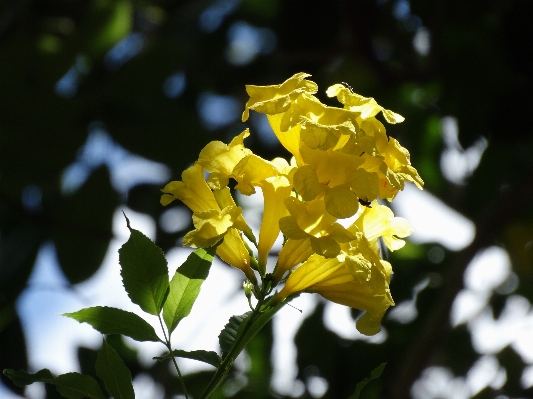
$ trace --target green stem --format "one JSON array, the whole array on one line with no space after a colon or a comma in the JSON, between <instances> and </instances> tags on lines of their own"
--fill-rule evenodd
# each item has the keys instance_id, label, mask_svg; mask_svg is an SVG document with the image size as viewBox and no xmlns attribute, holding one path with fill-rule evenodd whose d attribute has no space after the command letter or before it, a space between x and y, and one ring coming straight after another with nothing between
<instances>
[{"instance_id":1,"label":"green stem","mask_svg":"<svg viewBox=\"0 0 533 399\"><path fill-rule=\"evenodd\" d=\"M215 390L225 378L237 356L238 356L244 347L244 345L241 345L253 321L257 316L259 312L261 301L259 301L252 313L244 322L246 323L242 332L235 341L233 345L216 371L215 374L206 388L200 399L207 399Z\"/></svg>"},{"instance_id":2,"label":"green stem","mask_svg":"<svg viewBox=\"0 0 533 399\"><path fill-rule=\"evenodd\" d=\"M188 395L182 375L180 370L177 364L177 362L174 356L172 356L172 360L178 375L178 378L180 382L183 393L186 399L188 399ZM171 352L172 354L172 349L170 339L170 334L167 338L167 336L163 323L161 316L162 315L158 315L158 317L163 333L165 341L165 344L170 354Z\"/></svg>"},{"instance_id":3,"label":"green stem","mask_svg":"<svg viewBox=\"0 0 533 399\"><path fill-rule=\"evenodd\" d=\"M207 399L223 381L230 369L235 359L242 351L248 343L270 320L284 305L288 303L290 299L275 306L262 311L261 309L265 302L263 297L258 302L251 315L242 322L246 323L236 339L233 345L218 368L210 382L206 388L200 399Z\"/></svg>"}]
</instances>

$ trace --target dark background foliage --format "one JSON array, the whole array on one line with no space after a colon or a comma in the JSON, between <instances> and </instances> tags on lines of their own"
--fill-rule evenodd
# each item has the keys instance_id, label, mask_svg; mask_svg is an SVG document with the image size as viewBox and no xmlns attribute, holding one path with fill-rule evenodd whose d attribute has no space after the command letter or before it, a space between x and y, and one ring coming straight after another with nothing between
<instances>
[{"instance_id":1,"label":"dark background foliage","mask_svg":"<svg viewBox=\"0 0 533 399\"><path fill-rule=\"evenodd\" d=\"M429 275L434 283L419 294L417 319L407 325L384 320L389 339L380 346L342 340L323 326L320 307L305 321L297 336L299 378L303 381L316 374L329 381L328 398L347 398L357 383L381 362L389 362L382 378L369 384L363 398L409 398L411 385L429 365L447 366L457 375L464 375L478 358L466 327L450 328L450 306L463 285L463 271L477 252L495 244L508 250L519 283L514 293L533 301L533 136L528 118L533 106L532 2L525 0L458 1L388 0L194 0L190 1L154 0L4 0L0 4L0 368L27 368L26 345L15 302L27 285L40 246L52 240L63 272L73 286L93 275L100 266L112 236L112 214L122 204L160 220L159 185L138 183L123 190L112 180L108 168L85 158L87 180L66 190L61 178L92 131L105 131L113 141L130 152L169 166L174 180L210 139L228 140L245 128L239 117L247 98L244 84L278 84L296 72L307 71L319 85L321 100L334 104L322 93L330 84L348 81L359 94L376 97L379 103L407 117L405 122L388 129L411 153L413 162L426 182L426 190L474 222L477 234L471 245L457 253L438 246L445 256L440 264L428 261L428 253L436 244L410 245L406 255L391 256L395 272L391 288L397 304L412 296L412 287ZM479 166L463 185L446 181L439 166L442 150L441 121L446 115L457 118L462 148L468 148L483 137L489 142ZM278 397L269 389L271 333L267 328L248 349L251 361L247 382L234 397ZM507 372L507 383L498 391L486 387L475 398L533 396L519 385L524 361L509 347L496 355ZM179 391L167 368L158 364L147 370L118 338L115 343L135 375L146 371L165 386L167 397ZM283 149L252 136L246 144L267 159L281 154ZM157 243L166 250L172 248L187 229L170 234L157 225ZM204 372L185 377L196 398L210 373ZM92 373L95 353L80 347L79 358L83 372ZM489 299L496 318L509 294L495 294ZM229 99L228 113L209 108L209 99ZM254 36L257 44L234 40ZM204 110L220 119L207 120ZM241 59L240 50L252 51ZM424 39L431 43L424 53ZM307 389L300 397L311 397Z\"/></svg>"}]
</instances>

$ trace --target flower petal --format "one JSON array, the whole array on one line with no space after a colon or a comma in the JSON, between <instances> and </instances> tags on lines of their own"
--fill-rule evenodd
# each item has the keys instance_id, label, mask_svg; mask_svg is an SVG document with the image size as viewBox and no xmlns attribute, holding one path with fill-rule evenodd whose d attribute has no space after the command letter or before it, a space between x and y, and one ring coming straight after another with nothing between
<instances>
[{"instance_id":1,"label":"flower petal","mask_svg":"<svg viewBox=\"0 0 533 399\"><path fill-rule=\"evenodd\" d=\"M264 211L259 235L258 256L259 268L264 272L267 261L268 254L274 243L279 235L280 231L279 220L288 215L288 211L283 200L290 196L292 190L292 186L286 176L274 176L261 181L260 185L262 189L264 200Z\"/></svg>"},{"instance_id":2,"label":"flower petal","mask_svg":"<svg viewBox=\"0 0 533 399\"><path fill-rule=\"evenodd\" d=\"M358 198L357 194L355 192L351 191L349 186L343 185L345 186L337 186L327 190L324 199L326 209L328 213L338 219L347 218L355 215L359 207Z\"/></svg>"},{"instance_id":3,"label":"flower petal","mask_svg":"<svg viewBox=\"0 0 533 399\"><path fill-rule=\"evenodd\" d=\"M161 198L161 204L166 205L178 198L194 212L199 212L214 209L220 210L215 198L205 181L202 166L196 163L185 170L182 174L182 181L174 181L169 183L162 189L163 195Z\"/></svg>"},{"instance_id":4,"label":"flower petal","mask_svg":"<svg viewBox=\"0 0 533 399\"><path fill-rule=\"evenodd\" d=\"M245 195L250 195L256 192L254 186L260 186L262 181L271 177L277 176L281 174L274 163L268 161L254 154L252 154L243 158L235 167L233 171L232 176L238 183L235 188Z\"/></svg>"},{"instance_id":5,"label":"flower petal","mask_svg":"<svg viewBox=\"0 0 533 399\"><path fill-rule=\"evenodd\" d=\"M285 272L309 258L313 252L309 239L294 240L289 238L285 243L280 252L277 264L273 274L274 281L277 282L281 280Z\"/></svg>"},{"instance_id":6,"label":"flower petal","mask_svg":"<svg viewBox=\"0 0 533 399\"><path fill-rule=\"evenodd\" d=\"M244 139L250 135L247 129L234 138L228 146L220 141L212 141L202 149L199 156L198 163L202 165L205 170L211 173L208 179L208 183L212 189L220 189L224 187L228 184L228 179L236 165L245 157L253 153L250 150L244 147Z\"/></svg>"},{"instance_id":7,"label":"flower petal","mask_svg":"<svg viewBox=\"0 0 533 399\"><path fill-rule=\"evenodd\" d=\"M249 110L253 110L267 114L277 114L285 111L290 107L292 99L304 92L311 93L317 93L318 87L315 82L304 80L311 75L304 73L297 73L281 84L277 85L263 86L247 85L246 90L250 97L245 107L242 117L243 122L247 120L249 116Z\"/></svg>"},{"instance_id":8,"label":"flower petal","mask_svg":"<svg viewBox=\"0 0 533 399\"><path fill-rule=\"evenodd\" d=\"M251 268L250 255L237 229L233 228L230 228L224 237L224 241L217 247L216 254L224 261L232 266L241 269L252 283L257 284L256 277Z\"/></svg>"}]
</instances>

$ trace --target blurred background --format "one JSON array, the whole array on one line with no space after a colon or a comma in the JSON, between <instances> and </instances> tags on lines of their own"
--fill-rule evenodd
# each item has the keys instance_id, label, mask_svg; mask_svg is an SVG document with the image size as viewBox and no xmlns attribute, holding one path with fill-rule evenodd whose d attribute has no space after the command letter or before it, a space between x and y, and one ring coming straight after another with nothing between
<instances>
[{"instance_id":1,"label":"blurred background","mask_svg":"<svg viewBox=\"0 0 533 399\"><path fill-rule=\"evenodd\" d=\"M396 305L383 320L383 332L369 340L356 333L353 323L359 312L327 304L308 294L295 304L303 313L287 308L250 345L217 397L250 398L349 398L358 383L382 362L388 362L383 375L365 388L361 398L532 398L533 390L533 134L527 118L533 108L533 51L531 21L533 2L525 0L460 1L384 0L114 0L5 0L0 3L0 368L36 370L46 367L57 373L80 371L94 376L94 362L102 337L58 314L94 305L121 306L127 302L119 279L117 250L127 239L122 210L131 218L133 227L143 231L167 252L172 270L186 254L179 240L190 227L190 212L177 203L165 208L159 205L160 189L195 160L200 149L210 140L228 141L248 126L253 133L245 144L265 159L288 154L276 141L264 117L254 113L247 125L239 122L247 97L244 84L278 84L297 72L308 72L319 86L318 98L330 105L338 104L324 95L328 85L347 81L355 91L406 117L405 123L387 126L387 132L410 151L412 161L427 185L421 193L409 186L392 205L396 213L412 220L415 232L403 250L388 255L395 272L390 286ZM194 349L208 349L231 314L246 312L246 302L240 291L242 275L217 261L197 308L201 319L179 327L177 343L193 343ZM178 398L181 394L174 373L164 364L149 360L163 348L143 352L130 341L108 337L132 371L138 398ZM54 388L33 386L24 391L2 377L0 397L58 398ZM213 371L183 363L191 396L198 397ZM252 216L258 203L242 197L242 206Z\"/></svg>"}]
</instances>

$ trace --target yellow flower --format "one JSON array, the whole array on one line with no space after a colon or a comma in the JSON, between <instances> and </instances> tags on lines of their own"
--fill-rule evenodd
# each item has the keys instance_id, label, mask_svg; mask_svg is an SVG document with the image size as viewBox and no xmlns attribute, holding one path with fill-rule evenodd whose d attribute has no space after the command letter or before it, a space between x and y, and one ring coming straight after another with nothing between
<instances>
[{"instance_id":1,"label":"yellow flower","mask_svg":"<svg viewBox=\"0 0 533 399\"><path fill-rule=\"evenodd\" d=\"M389 288L389 276L385 275L375 268L363 271L364 278L356 278L346 265L346 261L343 256L330 259L314 254L294 271L288 278L283 288L273 299L274 303L279 303L290 295L301 292L314 292L331 301L365 311L364 315L357 321L356 328L365 335L373 335L379 332L381 319L389 306L394 305ZM364 270L366 266L359 266Z\"/></svg>"},{"instance_id":2,"label":"yellow flower","mask_svg":"<svg viewBox=\"0 0 533 399\"><path fill-rule=\"evenodd\" d=\"M209 188L204 179L203 170L200 164L196 163L182 173L182 181L174 181L167 184L161 191L164 193L161 198L161 204L165 206L169 204L176 199L180 200L194 212L199 212L214 209L220 209L212 192Z\"/></svg>"},{"instance_id":3,"label":"yellow flower","mask_svg":"<svg viewBox=\"0 0 533 399\"><path fill-rule=\"evenodd\" d=\"M258 260L260 272L265 272L266 268L268 254L280 233L279 220L289 214L284 202L291 194L292 186L286 176L274 176L263 180L259 183L262 189L264 200L264 211L259 235L258 254Z\"/></svg>"},{"instance_id":4,"label":"yellow flower","mask_svg":"<svg viewBox=\"0 0 533 399\"><path fill-rule=\"evenodd\" d=\"M321 197L311 201L302 202L292 196L285 200L285 204L291 216L282 217L279 221L280 228L284 235L289 239L298 240L309 239L313 251L328 258L336 257L340 251L340 243L350 242L356 238L352 233L336 222L337 219L326 212L324 202Z\"/></svg>"},{"instance_id":5,"label":"yellow flower","mask_svg":"<svg viewBox=\"0 0 533 399\"><path fill-rule=\"evenodd\" d=\"M424 183L415 168L411 166L409 151L400 145L398 141L391 137L390 137L385 145L380 146L380 152L384 158L384 163L381 165L380 170L392 188L392 190L388 190L394 195L384 193L382 197L392 200L398 191L404 189L404 181L413 182L419 189L423 188Z\"/></svg>"},{"instance_id":6,"label":"yellow flower","mask_svg":"<svg viewBox=\"0 0 533 399\"><path fill-rule=\"evenodd\" d=\"M285 111L290 107L293 100L304 92L311 93L316 93L318 88L315 82L304 80L310 75L306 73L297 73L279 85L263 86L247 85L246 90L250 97L245 107L242 117L244 123L248 118L250 109L262 113L271 115L281 113Z\"/></svg>"},{"instance_id":7,"label":"yellow flower","mask_svg":"<svg viewBox=\"0 0 533 399\"><path fill-rule=\"evenodd\" d=\"M336 84L331 86L327 89L326 94L330 97L336 96L339 101L346 106L343 108L350 110L350 111L359 113L361 119L368 119L373 117L382 111L382 113L388 123L400 123L405 119L400 115L384 108L378 105L376 101L372 98L367 98L353 92L348 88L341 84Z\"/></svg>"},{"instance_id":8,"label":"yellow flower","mask_svg":"<svg viewBox=\"0 0 533 399\"><path fill-rule=\"evenodd\" d=\"M224 237L223 243L217 247L216 254L224 261L229 264L242 270L250 281L254 284L258 284L254 273L251 267L250 255L237 229L233 228L229 228L227 233Z\"/></svg>"},{"instance_id":9,"label":"yellow flower","mask_svg":"<svg viewBox=\"0 0 533 399\"><path fill-rule=\"evenodd\" d=\"M377 242L378 237L381 237L386 246L392 251L398 250L405 245L405 241L400 239L409 236L412 232L412 227L410 222L403 218L399 217L395 217L391 209L374 201L371 208L367 207L354 223L351 227L354 226L363 233L369 242ZM350 227L348 230L352 230Z\"/></svg>"},{"instance_id":10,"label":"yellow flower","mask_svg":"<svg viewBox=\"0 0 533 399\"><path fill-rule=\"evenodd\" d=\"M313 253L313 249L311 245L310 239L295 240L290 238L286 240L279 254L277 263L273 275L273 280L275 284L281 281L286 272L309 258Z\"/></svg>"},{"instance_id":11,"label":"yellow flower","mask_svg":"<svg viewBox=\"0 0 533 399\"><path fill-rule=\"evenodd\" d=\"M366 153L383 160L379 166L380 177L379 190L379 197L392 200L399 190L403 190L405 180L415 183L420 190L423 186L423 182L416 170L411 166L409 152L398 143L394 138L386 136L384 126L374 117L381 111L386 121L393 124L402 122L404 118L398 114L379 106L373 98L367 98L353 92L343 85L337 84L328 88L326 93L330 97L336 97L343 104L345 109L358 114L357 123L360 129L357 135L357 143ZM369 197L367 201L374 199ZM376 170L368 170L373 172Z\"/></svg>"},{"instance_id":12,"label":"yellow flower","mask_svg":"<svg viewBox=\"0 0 533 399\"><path fill-rule=\"evenodd\" d=\"M330 215L336 218L346 218L354 215L358 209L358 196L351 188L353 179L357 176L356 173L359 167L364 163L364 158L330 150L325 151L301 147L302 157L307 164L298 168L294 175L294 187L303 200L310 201L324 195L325 208Z\"/></svg>"},{"instance_id":13,"label":"yellow flower","mask_svg":"<svg viewBox=\"0 0 533 399\"><path fill-rule=\"evenodd\" d=\"M182 181L175 181L168 184L164 187L161 202L164 206L178 198L193 211L193 222L195 229L184 236L183 244L195 248L203 248L210 247L224 240L217 248L217 254L231 265L240 268L250 279L253 274L250 263L250 258L238 230L242 231L255 242L251 228L247 224L242 215L242 209L236 205L227 187L219 190L211 191L204 178L204 172L202 167L198 162L182 172Z\"/></svg>"},{"instance_id":14,"label":"yellow flower","mask_svg":"<svg viewBox=\"0 0 533 399\"><path fill-rule=\"evenodd\" d=\"M221 240L230 227L236 227L248 234L251 234L251 230L242 216L242 208L235 205L228 188L220 190L211 191L204 179L203 170L200 163L196 163L182 173L182 181L171 182L164 187L161 202L165 206L175 199L179 199L193 211L193 223L196 229L188 233L184 238L184 244L193 247L211 247Z\"/></svg>"},{"instance_id":15,"label":"yellow flower","mask_svg":"<svg viewBox=\"0 0 533 399\"><path fill-rule=\"evenodd\" d=\"M249 130L247 129L234 138L229 145L219 141L212 141L201 150L199 157L198 162L206 171L210 172L207 182L212 189L220 189L228 185L229 178L232 174L235 167L242 159L252 154L250 150L244 147L244 139L250 135Z\"/></svg>"},{"instance_id":16,"label":"yellow flower","mask_svg":"<svg viewBox=\"0 0 533 399\"><path fill-rule=\"evenodd\" d=\"M248 119L250 110L265 114L278 140L293 156L290 163L283 159L265 160L244 146L244 139L250 135L248 128L227 144L217 141L207 144L200 153L198 161L182 173L182 181L169 183L163 190L161 204L166 205L178 198L192 210L195 229L184 236L183 243L193 247L206 247L220 243L216 251L221 259L242 270L255 286L257 281L251 265L265 278L268 255L280 232L284 234L285 241L270 279L271 288L286 278L284 287L273 297L273 303L279 303L290 295L305 292L317 293L328 300L365 311L355 326L364 334L371 335L379 333L381 320L388 307L394 305L389 289L392 266L382 259L378 243L380 236L391 252L405 245L403 239L413 231L409 222L394 215L389 208L377 203L378 198L392 200L407 180L422 188L423 181L411 165L409 152L394 139L387 136L385 127L376 117L380 112L388 123L402 123L403 116L381 107L373 98L364 97L339 84L329 87L326 93L330 97L337 97L343 107L332 107L322 104L314 95L317 91L317 84L307 80L308 74L298 73L281 84L268 86L246 86L249 98L242 116L243 122ZM244 195L252 195L260 186L264 199L264 209L258 244L228 188L230 178L236 181L235 189ZM242 231L257 248L257 261L241 235ZM354 216L355 221L346 229L337 220Z\"/></svg>"}]
</instances>

